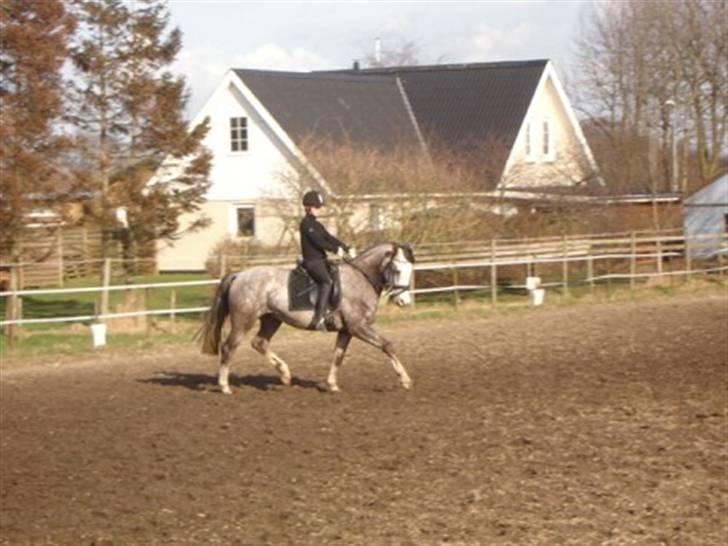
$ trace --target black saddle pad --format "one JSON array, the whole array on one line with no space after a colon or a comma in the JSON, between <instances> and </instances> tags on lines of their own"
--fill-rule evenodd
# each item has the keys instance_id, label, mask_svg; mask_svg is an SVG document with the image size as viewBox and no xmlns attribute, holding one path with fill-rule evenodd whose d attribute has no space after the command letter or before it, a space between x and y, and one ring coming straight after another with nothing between
<instances>
[{"instance_id":1,"label":"black saddle pad","mask_svg":"<svg viewBox=\"0 0 728 546\"><path fill-rule=\"evenodd\" d=\"M315 309L319 291L318 286L301 264L290 272L288 280L289 304L289 310L294 311ZM334 283L334 287L332 295L329 299L329 309L333 310L338 307L340 300L340 282L338 268L335 266L330 266L330 270Z\"/></svg>"}]
</instances>

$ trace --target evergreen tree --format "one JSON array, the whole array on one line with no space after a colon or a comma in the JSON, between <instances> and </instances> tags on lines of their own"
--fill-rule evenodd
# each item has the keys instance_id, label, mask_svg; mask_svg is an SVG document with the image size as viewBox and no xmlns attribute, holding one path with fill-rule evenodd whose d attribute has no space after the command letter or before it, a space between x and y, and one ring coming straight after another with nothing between
<instances>
[{"instance_id":1,"label":"evergreen tree","mask_svg":"<svg viewBox=\"0 0 728 546\"><path fill-rule=\"evenodd\" d=\"M105 244L115 237L121 241L126 258L131 258L139 247L159 239L173 239L180 233L180 215L197 211L209 186L210 153L200 145L208 129L207 121L189 131L183 115L188 96L183 78L172 74L168 69L181 48L181 33L176 28L168 32L169 13L163 0L137 0L133 5L117 0L82 0L76 5L80 31L72 56L79 84L75 98L77 126L92 150L94 167L87 181L98 194L91 212L101 225ZM120 226L115 213L120 206L127 210L128 227ZM188 224L187 229L196 229L206 224L202 218Z\"/></svg>"},{"instance_id":2,"label":"evergreen tree","mask_svg":"<svg viewBox=\"0 0 728 546\"><path fill-rule=\"evenodd\" d=\"M20 244L27 234L28 216L31 212L41 210L61 213L58 196L68 189L58 159L68 143L55 129L63 114L63 81L60 71L68 55L67 44L73 28L73 20L66 11L61 0L3 0L0 10L0 251L14 261L20 261Z\"/></svg>"}]
</instances>

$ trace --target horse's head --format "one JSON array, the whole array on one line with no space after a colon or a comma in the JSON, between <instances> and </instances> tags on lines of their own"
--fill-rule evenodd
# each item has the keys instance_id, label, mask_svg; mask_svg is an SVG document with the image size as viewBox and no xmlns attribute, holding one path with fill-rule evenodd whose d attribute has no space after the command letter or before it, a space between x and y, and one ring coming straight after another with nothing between
<instances>
[{"instance_id":1,"label":"horse's head","mask_svg":"<svg viewBox=\"0 0 728 546\"><path fill-rule=\"evenodd\" d=\"M409 245L397 243L392 243L392 250L386 254L387 258L382 263L381 268L381 272L385 280L385 288L390 291L395 303L400 306L408 305L412 302L410 290L414 268L414 264L415 260L413 250Z\"/></svg>"}]
</instances>

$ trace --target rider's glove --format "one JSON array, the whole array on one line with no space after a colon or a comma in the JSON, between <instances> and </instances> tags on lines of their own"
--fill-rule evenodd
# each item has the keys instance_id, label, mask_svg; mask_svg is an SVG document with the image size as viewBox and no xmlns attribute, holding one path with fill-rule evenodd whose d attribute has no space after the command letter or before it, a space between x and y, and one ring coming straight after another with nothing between
<instances>
[{"instance_id":1,"label":"rider's glove","mask_svg":"<svg viewBox=\"0 0 728 546\"><path fill-rule=\"evenodd\" d=\"M339 246L336 252L336 255L341 258L345 258L343 257L347 254L346 253L345 249L341 246Z\"/></svg>"}]
</instances>

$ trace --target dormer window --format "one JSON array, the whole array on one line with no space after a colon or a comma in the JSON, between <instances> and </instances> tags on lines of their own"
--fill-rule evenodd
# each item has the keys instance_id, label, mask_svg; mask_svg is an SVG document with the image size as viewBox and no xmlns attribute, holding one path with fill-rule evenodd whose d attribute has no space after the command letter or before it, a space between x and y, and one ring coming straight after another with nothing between
<instances>
[{"instance_id":1,"label":"dormer window","mask_svg":"<svg viewBox=\"0 0 728 546\"><path fill-rule=\"evenodd\" d=\"M248 150L248 142L247 121L247 117L232 117L230 120L230 150L233 152L242 152Z\"/></svg>"}]
</instances>

